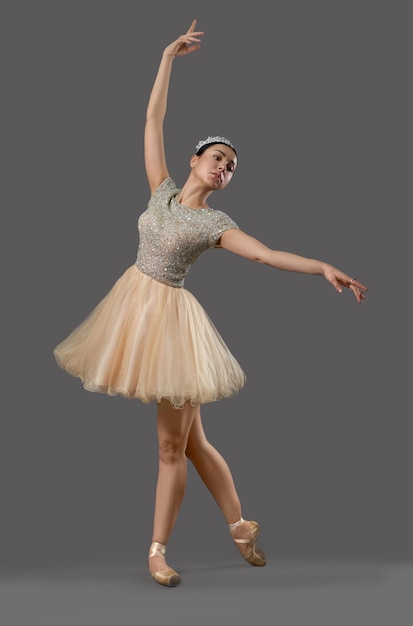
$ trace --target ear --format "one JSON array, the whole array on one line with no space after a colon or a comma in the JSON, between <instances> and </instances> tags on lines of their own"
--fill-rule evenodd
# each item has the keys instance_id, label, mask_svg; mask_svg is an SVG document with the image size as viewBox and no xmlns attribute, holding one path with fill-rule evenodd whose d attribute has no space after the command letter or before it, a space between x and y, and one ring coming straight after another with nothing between
<instances>
[{"instance_id":1,"label":"ear","mask_svg":"<svg viewBox=\"0 0 413 626\"><path fill-rule=\"evenodd\" d=\"M191 168L193 168L197 162L199 157L197 155L193 155L191 158L189 163Z\"/></svg>"}]
</instances>

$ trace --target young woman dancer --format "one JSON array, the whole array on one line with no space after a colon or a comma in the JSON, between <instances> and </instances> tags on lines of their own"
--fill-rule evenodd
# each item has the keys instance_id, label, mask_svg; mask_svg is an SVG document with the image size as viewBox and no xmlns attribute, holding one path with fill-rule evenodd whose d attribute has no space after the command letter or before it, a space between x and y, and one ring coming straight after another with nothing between
<instances>
[{"instance_id":1,"label":"young woman dancer","mask_svg":"<svg viewBox=\"0 0 413 626\"><path fill-rule=\"evenodd\" d=\"M257 522L243 519L241 506L231 472L225 460L206 438L201 419L201 405L235 395L245 384L245 374L199 303L183 286L185 277L198 256L206 249L220 247L247 258L282 270L321 275L340 293L344 286L352 291L359 304L364 300L367 288L360 282L328 263L272 249L242 231L227 214L209 207L209 195L228 186L237 167L237 152L230 140L221 136L211 136L199 142L190 161L189 175L180 189L170 177L165 158L163 129L171 71L174 59L198 50L204 32L195 30L195 19L188 30L164 49L147 108L144 138L145 166L151 194L147 209L138 219L139 245L136 263L127 269L104 298L90 314L54 351L58 364L69 373L80 378L87 390L157 403L157 431L159 446L159 466L155 502L152 542L149 552L149 572L155 581L164 586L176 586L180 580L180 575L166 564L166 546L177 518L185 490L187 474L187 458L191 461L223 513L233 540L245 561L256 566L265 566L265 554L256 546L260 528Z\"/></svg>"}]
</instances>

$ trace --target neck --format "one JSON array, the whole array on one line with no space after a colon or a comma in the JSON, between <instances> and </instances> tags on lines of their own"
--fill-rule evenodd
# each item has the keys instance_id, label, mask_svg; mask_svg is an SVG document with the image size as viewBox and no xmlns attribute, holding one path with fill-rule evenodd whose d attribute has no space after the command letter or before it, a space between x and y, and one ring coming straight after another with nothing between
<instances>
[{"instance_id":1,"label":"neck","mask_svg":"<svg viewBox=\"0 0 413 626\"><path fill-rule=\"evenodd\" d=\"M207 190L203 187L198 186L190 181L187 181L182 188L180 193L178 197L178 202L193 209L208 208L207 200L212 192L211 190Z\"/></svg>"}]
</instances>

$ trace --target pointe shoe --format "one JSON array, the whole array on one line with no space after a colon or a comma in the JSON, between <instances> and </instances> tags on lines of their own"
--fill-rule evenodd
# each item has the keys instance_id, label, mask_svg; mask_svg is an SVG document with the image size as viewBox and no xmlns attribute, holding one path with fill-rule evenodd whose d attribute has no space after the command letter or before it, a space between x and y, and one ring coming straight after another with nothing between
<instances>
[{"instance_id":1,"label":"pointe shoe","mask_svg":"<svg viewBox=\"0 0 413 626\"><path fill-rule=\"evenodd\" d=\"M254 566L266 566L266 557L262 550L255 546L260 533L260 528L258 523L254 521L249 521L245 520L241 517L240 521L228 525L233 539L245 561ZM234 531L243 523L249 524L249 538L237 538L233 536Z\"/></svg>"},{"instance_id":2,"label":"pointe shoe","mask_svg":"<svg viewBox=\"0 0 413 626\"><path fill-rule=\"evenodd\" d=\"M179 574L165 563L165 567L163 567L153 572L149 567L149 572L152 577L158 584L169 587L174 587L180 583L180 578ZM148 558L156 556L165 559L166 549L165 545L157 542L153 542L150 547Z\"/></svg>"}]
</instances>

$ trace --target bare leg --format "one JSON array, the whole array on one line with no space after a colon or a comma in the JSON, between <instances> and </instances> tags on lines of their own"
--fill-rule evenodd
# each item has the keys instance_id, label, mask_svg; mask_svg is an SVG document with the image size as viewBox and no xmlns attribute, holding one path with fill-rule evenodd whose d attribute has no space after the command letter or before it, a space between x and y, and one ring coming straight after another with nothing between
<instances>
[{"instance_id":1,"label":"bare leg","mask_svg":"<svg viewBox=\"0 0 413 626\"><path fill-rule=\"evenodd\" d=\"M187 462L185 454L189 434L195 414L196 408L187 403L182 410L174 409L168 401L165 400L158 404L157 423L159 450L159 466L156 493L152 542L157 542L165 546L175 524L185 491L187 475ZM149 564L151 573L165 569L165 558L158 553L151 557Z\"/></svg>"},{"instance_id":2,"label":"bare leg","mask_svg":"<svg viewBox=\"0 0 413 626\"><path fill-rule=\"evenodd\" d=\"M255 547L256 540L259 534L259 525L242 519L241 506L229 466L221 455L206 438L201 419L200 408L198 406L195 415L189 434L186 455L190 459L201 478L221 509L230 529L231 535L243 557L253 565L265 565L265 557L261 550Z\"/></svg>"},{"instance_id":3,"label":"bare leg","mask_svg":"<svg viewBox=\"0 0 413 626\"><path fill-rule=\"evenodd\" d=\"M186 454L194 466L201 478L221 509L228 524L233 523L239 520L241 516L241 507L240 502L229 466L221 455L212 445L207 439L202 424L200 412L200 407L197 406L195 416L189 434Z\"/></svg>"}]
</instances>

